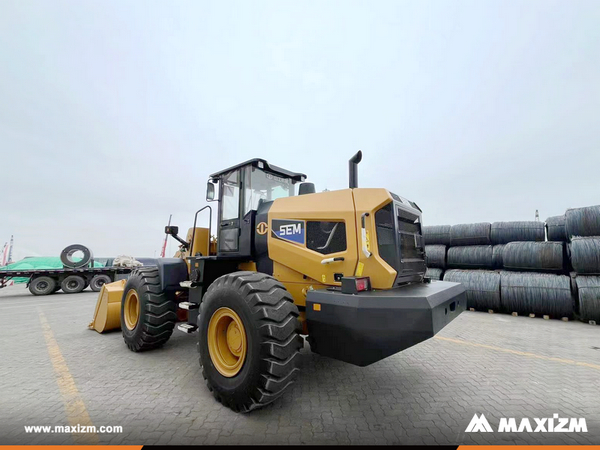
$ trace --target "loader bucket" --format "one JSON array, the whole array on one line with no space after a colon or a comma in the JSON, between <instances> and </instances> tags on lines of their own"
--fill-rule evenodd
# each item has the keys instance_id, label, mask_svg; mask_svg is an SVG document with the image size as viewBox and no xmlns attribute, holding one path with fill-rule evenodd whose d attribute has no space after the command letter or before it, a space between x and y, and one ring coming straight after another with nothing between
<instances>
[{"instance_id":1,"label":"loader bucket","mask_svg":"<svg viewBox=\"0 0 600 450\"><path fill-rule=\"evenodd\" d=\"M87 327L101 333L116 329L120 329L120 320L121 302L126 280L125 279L103 285L100 291L93 319Z\"/></svg>"}]
</instances>

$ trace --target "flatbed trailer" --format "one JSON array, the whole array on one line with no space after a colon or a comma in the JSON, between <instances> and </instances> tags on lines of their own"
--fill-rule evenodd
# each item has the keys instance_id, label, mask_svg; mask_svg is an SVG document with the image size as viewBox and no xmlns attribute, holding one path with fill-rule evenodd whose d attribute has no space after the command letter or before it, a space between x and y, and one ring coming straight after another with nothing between
<instances>
[{"instance_id":1,"label":"flatbed trailer","mask_svg":"<svg viewBox=\"0 0 600 450\"><path fill-rule=\"evenodd\" d=\"M27 286L32 294L37 295L47 295L52 294L61 289L66 293L75 293L80 292L89 286L93 291L98 292L104 284L126 278L133 269L132 267L109 266L107 267L95 267L51 269L11 270L0 270L0 288L5 287L7 282L14 278L29 278Z\"/></svg>"}]
</instances>

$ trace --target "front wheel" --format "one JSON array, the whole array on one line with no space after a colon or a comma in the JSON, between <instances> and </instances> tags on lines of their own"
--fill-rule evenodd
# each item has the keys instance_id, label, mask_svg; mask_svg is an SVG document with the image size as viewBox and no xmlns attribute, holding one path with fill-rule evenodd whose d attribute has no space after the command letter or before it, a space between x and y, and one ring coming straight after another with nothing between
<instances>
[{"instance_id":1,"label":"front wheel","mask_svg":"<svg viewBox=\"0 0 600 450\"><path fill-rule=\"evenodd\" d=\"M298 309L284 286L271 276L255 272L236 272L221 277L214 281L207 291L201 304L199 323L199 348L202 371L208 387L218 401L237 412L247 412L273 402L294 382L298 371L299 352L302 346L301 328Z\"/></svg>"},{"instance_id":2,"label":"front wheel","mask_svg":"<svg viewBox=\"0 0 600 450\"><path fill-rule=\"evenodd\" d=\"M166 343L172 334L177 317L175 303L162 291L159 272L156 267L136 268L131 274L124 287L121 309L121 327L124 340L130 350L136 352L153 349L161 346Z\"/></svg>"}]
</instances>

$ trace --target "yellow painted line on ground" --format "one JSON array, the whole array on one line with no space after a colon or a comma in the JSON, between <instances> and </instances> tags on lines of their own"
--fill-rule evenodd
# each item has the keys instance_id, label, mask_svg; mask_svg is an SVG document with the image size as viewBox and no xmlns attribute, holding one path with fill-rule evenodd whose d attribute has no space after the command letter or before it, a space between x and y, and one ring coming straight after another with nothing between
<instances>
[{"instance_id":1,"label":"yellow painted line on ground","mask_svg":"<svg viewBox=\"0 0 600 450\"><path fill-rule=\"evenodd\" d=\"M88 413L84 402L77 388L49 324L43 312L39 310L39 316L47 346L48 352L57 378L56 380L60 390L65 408L66 415L70 426L94 426ZM93 433L77 433L73 434L74 439L77 444L100 444L98 436L95 432Z\"/></svg>"},{"instance_id":2,"label":"yellow painted line on ground","mask_svg":"<svg viewBox=\"0 0 600 450\"><path fill-rule=\"evenodd\" d=\"M546 356L533 353L515 350L499 347L462 340L438 336L433 337L437 339L463 345L476 347L518 355L533 358L565 364L587 367L598 370L600 370L600 365L590 363L567 359Z\"/></svg>"}]
</instances>

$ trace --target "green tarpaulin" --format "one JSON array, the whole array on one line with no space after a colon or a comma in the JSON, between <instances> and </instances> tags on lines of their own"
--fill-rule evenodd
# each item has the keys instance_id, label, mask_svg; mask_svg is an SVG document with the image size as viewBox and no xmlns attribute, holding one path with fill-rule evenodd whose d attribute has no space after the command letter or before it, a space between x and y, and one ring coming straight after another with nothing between
<instances>
[{"instance_id":1,"label":"green tarpaulin","mask_svg":"<svg viewBox=\"0 0 600 450\"><path fill-rule=\"evenodd\" d=\"M24 270L47 269L62 269L63 265L59 257L29 257L6 266L0 267L0 271L13 270ZM94 261L94 267L105 267L105 260L101 260L99 261ZM16 283L25 283L29 278L13 278L12 280Z\"/></svg>"}]
</instances>

